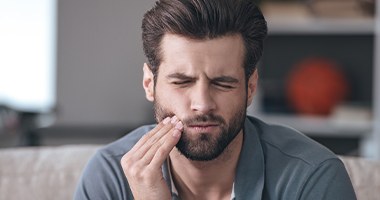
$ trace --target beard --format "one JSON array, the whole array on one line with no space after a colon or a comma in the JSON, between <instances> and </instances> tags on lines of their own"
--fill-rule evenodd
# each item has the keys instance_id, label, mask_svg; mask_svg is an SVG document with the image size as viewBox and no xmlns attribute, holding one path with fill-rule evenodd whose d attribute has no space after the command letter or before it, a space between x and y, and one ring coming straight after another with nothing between
<instances>
[{"instance_id":1,"label":"beard","mask_svg":"<svg viewBox=\"0 0 380 200\"><path fill-rule=\"evenodd\" d=\"M245 120L246 116L246 103L242 103L242 106L237 108L233 114L228 122L222 117L218 115L211 114L198 115L192 116L181 120L184 126L183 132L179 141L176 145L176 147L182 155L183 155L188 159L195 161L208 161L213 160L220 156L224 152L228 146L234 139L238 134L244 125ZM188 125L198 123L207 123L218 124L218 129L220 129L217 134L211 134L206 132L197 134L195 138L191 138L187 130ZM155 117L158 122L165 118L174 116L174 113L163 107L155 97L154 103L154 107Z\"/></svg>"}]
</instances>

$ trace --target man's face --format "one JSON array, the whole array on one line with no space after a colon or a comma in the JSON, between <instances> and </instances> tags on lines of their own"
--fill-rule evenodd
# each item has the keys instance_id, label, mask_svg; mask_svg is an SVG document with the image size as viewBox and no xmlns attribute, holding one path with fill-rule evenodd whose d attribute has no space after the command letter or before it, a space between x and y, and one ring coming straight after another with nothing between
<instances>
[{"instance_id":1,"label":"man's face","mask_svg":"<svg viewBox=\"0 0 380 200\"><path fill-rule=\"evenodd\" d=\"M250 103L256 86L256 79L250 78L247 89L246 86L243 66L244 54L244 45L240 35L227 36L210 40L194 40L171 34L166 34L163 38L161 45L162 60L155 85L150 70L144 67L144 85L148 98L154 102L155 116L158 122L169 116L175 115L184 123L184 130L181 138L176 147L188 159L200 161L212 160L219 156L242 129L246 113L247 102Z\"/></svg>"}]
</instances>

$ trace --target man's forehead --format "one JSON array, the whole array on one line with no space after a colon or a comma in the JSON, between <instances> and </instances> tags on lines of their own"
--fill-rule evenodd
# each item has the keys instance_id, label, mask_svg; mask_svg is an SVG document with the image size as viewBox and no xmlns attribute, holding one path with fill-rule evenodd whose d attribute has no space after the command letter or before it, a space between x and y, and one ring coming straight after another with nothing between
<instances>
[{"instance_id":1,"label":"man's forehead","mask_svg":"<svg viewBox=\"0 0 380 200\"><path fill-rule=\"evenodd\" d=\"M189 36L171 33L164 33L164 34L161 40L160 46L162 47L163 43L170 41L176 41L181 40L182 42L189 43L203 43L211 41L216 41L227 38L232 38L240 40L243 42L243 38L241 34L242 33L230 33L226 34L211 38L206 36L207 37L199 38Z\"/></svg>"},{"instance_id":2,"label":"man's forehead","mask_svg":"<svg viewBox=\"0 0 380 200\"><path fill-rule=\"evenodd\" d=\"M235 68L242 68L243 66L245 48L241 36L237 34L225 36L219 38L209 39L193 39L179 35L169 34L166 33L161 43L161 59L160 68L165 68L167 70L178 70L175 72L188 73L202 67L208 67L210 72L226 72L230 70L237 70Z\"/></svg>"}]
</instances>

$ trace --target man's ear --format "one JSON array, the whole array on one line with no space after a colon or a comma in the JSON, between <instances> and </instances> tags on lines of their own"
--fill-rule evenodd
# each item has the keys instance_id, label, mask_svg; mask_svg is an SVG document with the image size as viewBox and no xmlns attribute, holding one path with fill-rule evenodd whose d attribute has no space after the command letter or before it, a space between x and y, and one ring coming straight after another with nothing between
<instances>
[{"instance_id":1,"label":"man's ear","mask_svg":"<svg viewBox=\"0 0 380 200\"><path fill-rule=\"evenodd\" d=\"M247 108L250 104L251 105L254 95L255 96L257 88L258 82L258 77L259 79L257 67L254 72L249 78L247 86Z\"/></svg>"},{"instance_id":2,"label":"man's ear","mask_svg":"<svg viewBox=\"0 0 380 200\"><path fill-rule=\"evenodd\" d=\"M152 72L146 63L144 63L143 70L143 88L144 88L147 100L151 101L152 103L154 100L154 76Z\"/></svg>"}]
</instances>

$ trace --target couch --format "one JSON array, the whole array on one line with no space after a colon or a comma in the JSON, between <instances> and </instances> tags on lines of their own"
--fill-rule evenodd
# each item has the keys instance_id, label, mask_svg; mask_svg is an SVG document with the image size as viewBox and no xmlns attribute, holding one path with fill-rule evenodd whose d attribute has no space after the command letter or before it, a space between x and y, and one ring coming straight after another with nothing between
<instances>
[{"instance_id":1,"label":"couch","mask_svg":"<svg viewBox=\"0 0 380 200\"><path fill-rule=\"evenodd\" d=\"M30 147L18 148L0 149L0 200L67 200L72 198L77 182L84 167L88 160L100 146L98 145L66 145L68 146L48 147ZM357 196L359 200L371 200L380 199L380 161L372 161L361 158L349 157L341 157L345 165L352 180Z\"/></svg>"}]
</instances>

